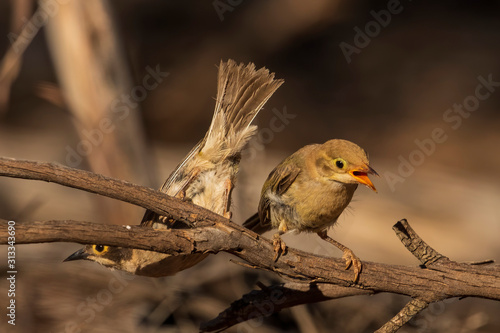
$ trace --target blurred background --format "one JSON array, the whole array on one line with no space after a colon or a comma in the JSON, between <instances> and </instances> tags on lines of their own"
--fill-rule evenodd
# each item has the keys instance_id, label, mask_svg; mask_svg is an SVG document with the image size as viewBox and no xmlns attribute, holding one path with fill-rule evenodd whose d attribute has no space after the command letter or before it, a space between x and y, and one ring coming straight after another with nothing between
<instances>
[{"instance_id":1,"label":"blurred background","mask_svg":"<svg viewBox=\"0 0 500 333\"><path fill-rule=\"evenodd\" d=\"M208 128L215 103L217 66L222 58L268 68L285 82L255 120L261 130L246 150L234 198L234 221L239 224L256 210L260 188L268 174L279 161L304 145L341 137L353 141L369 152L371 164L382 177L373 179L379 193L360 187L349 209L329 234L353 250L362 260L415 266L419 264L397 239L390 227L404 217L434 249L456 261L500 260L500 151L500 38L499 3L495 1L442 1L438 3L415 1L231 1L45 0L0 0L0 156L60 163L157 188ZM2 332L195 332L202 321L209 320L255 286L257 280L267 284L281 281L277 276L240 267L230 262L230 255L219 254L178 275L162 279L141 278L113 272L90 262L61 262L80 245L55 243L17 247L16 327L0 322ZM54 184L4 178L0 180L0 218L18 220L70 219L119 224L139 224L143 209ZM271 317L235 326L230 332L372 332L396 314L409 298L395 295L377 295L370 297L354 297L288 309ZM433 304L400 332L496 332L500 331L500 303L481 299L462 299ZM287 245L320 254L338 257L342 254L313 235L285 235ZM0 280L0 295L7 295L6 278ZM7 272L6 259L0 262L1 272Z\"/></svg>"}]
</instances>

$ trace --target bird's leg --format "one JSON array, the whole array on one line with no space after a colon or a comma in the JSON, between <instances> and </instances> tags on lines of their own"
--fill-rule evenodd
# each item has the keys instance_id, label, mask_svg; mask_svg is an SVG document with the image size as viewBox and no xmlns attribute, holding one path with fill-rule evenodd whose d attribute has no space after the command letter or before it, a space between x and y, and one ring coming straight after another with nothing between
<instances>
[{"instance_id":1,"label":"bird's leg","mask_svg":"<svg viewBox=\"0 0 500 333\"><path fill-rule=\"evenodd\" d=\"M346 261L346 271L352 264L355 275L354 282L357 282L362 269L362 264L360 260L353 252L353 251L333 239L327 235L327 231L324 230L317 233L320 238L330 243L335 246L343 252L342 258Z\"/></svg>"},{"instance_id":2,"label":"bird's leg","mask_svg":"<svg viewBox=\"0 0 500 333\"><path fill-rule=\"evenodd\" d=\"M232 213L230 212L231 200L231 195L233 188L234 190L234 185L230 178L229 178L225 180L224 186L225 190L223 199L224 201L223 208L224 206L223 216L229 219L231 219Z\"/></svg>"},{"instance_id":3,"label":"bird's leg","mask_svg":"<svg viewBox=\"0 0 500 333\"><path fill-rule=\"evenodd\" d=\"M286 250L286 246L285 242L281 239L281 235L282 235L288 231L288 228L284 222L281 222L277 233L273 235L273 243L275 254L274 259L272 260L276 261L281 253L283 253L284 254Z\"/></svg>"}]
</instances>

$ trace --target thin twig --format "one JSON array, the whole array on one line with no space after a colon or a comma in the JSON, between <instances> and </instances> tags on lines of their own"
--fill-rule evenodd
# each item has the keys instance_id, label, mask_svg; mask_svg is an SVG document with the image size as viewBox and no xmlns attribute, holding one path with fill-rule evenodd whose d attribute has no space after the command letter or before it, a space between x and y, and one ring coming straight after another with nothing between
<instances>
[{"instance_id":1,"label":"thin twig","mask_svg":"<svg viewBox=\"0 0 500 333\"><path fill-rule=\"evenodd\" d=\"M438 261L449 261L449 259L438 252L431 247L418 236L415 231L411 228L406 219L402 219L393 226L393 229L400 240L405 247L424 265L431 265Z\"/></svg>"},{"instance_id":2,"label":"thin twig","mask_svg":"<svg viewBox=\"0 0 500 333\"><path fill-rule=\"evenodd\" d=\"M413 299L408 303L407 303L403 309L395 316L374 333L391 333L396 332L405 324L415 316L429 305L429 303L423 300L419 299Z\"/></svg>"}]
</instances>

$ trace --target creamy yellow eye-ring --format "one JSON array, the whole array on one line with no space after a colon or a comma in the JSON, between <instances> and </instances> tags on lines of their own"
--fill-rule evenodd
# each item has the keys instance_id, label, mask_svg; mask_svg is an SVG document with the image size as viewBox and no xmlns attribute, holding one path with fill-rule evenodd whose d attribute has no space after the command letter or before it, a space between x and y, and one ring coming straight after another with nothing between
<instances>
[{"instance_id":1,"label":"creamy yellow eye-ring","mask_svg":"<svg viewBox=\"0 0 500 333\"><path fill-rule=\"evenodd\" d=\"M344 169L346 167L347 163L344 159L340 158L336 158L334 161L334 164L340 169Z\"/></svg>"}]
</instances>

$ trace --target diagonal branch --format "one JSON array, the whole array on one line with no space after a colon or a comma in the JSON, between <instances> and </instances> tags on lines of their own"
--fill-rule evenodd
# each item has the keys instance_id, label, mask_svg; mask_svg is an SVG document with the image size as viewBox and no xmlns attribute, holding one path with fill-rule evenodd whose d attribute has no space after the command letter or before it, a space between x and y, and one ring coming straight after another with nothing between
<instances>
[{"instance_id":1,"label":"diagonal branch","mask_svg":"<svg viewBox=\"0 0 500 333\"><path fill-rule=\"evenodd\" d=\"M384 333L396 332L405 324L428 306L430 302L434 302L453 297L446 288L455 288L463 290L460 286L453 285L453 279L459 277L469 286L473 285L480 274L485 274L485 282L495 285L494 289L499 289L500 281L497 274L500 269L499 265L489 266L487 271L475 271L473 266L493 263L492 259L478 263L465 264L452 261L428 245L411 227L407 221L403 219L395 224L392 228L408 250L423 263L427 264L430 268L423 267L414 272L408 272L409 277L398 277L400 283L409 283L408 290L415 290L419 287L418 283L411 285L410 281L415 281L412 273L421 274L428 271L443 272L448 272L441 285L439 280L432 280L432 285L427 291L421 290L421 293L405 294L414 297L399 313L375 332ZM283 286L277 285L266 287L259 291L255 290L232 303L230 307L221 313L215 318L201 326L202 332L210 332L228 328L245 320L268 315L269 308L273 309L272 313L277 312L282 309L300 304L304 304L345 297L354 295L353 288L347 288L336 285L314 283L310 284L289 283ZM363 289L359 289L359 295L372 294L383 291L369 288L365 284ZM383 265L390 267L390 272L383 270L376 273L391 274L400 267L397 266ZM470 272L471 276L465 276L463 272ZM290 295L282 299L280 295ZM498 292L492 289L493 294ZM445 282L449 277L450 281Z\"/></svg>"},{"instance_id":2,"label":"diagonal branch","mask_svg":"<svg viewBox=\"0 0 500 333\"><path fill-rule=\"evenodd\" d=\"M284 284L274 285L267 287L262 286L262 290L254 290L232 303L229 308L222 312L215 318L201 325L200 330L203 332L212 332L226 329L232 326L251 319L259 319L280 311L297 305L313 303L350 296L361 295L369 295L374 294L374 291L365 289L358 289L323 283L322 284L289 282Z\"/></svg>"},{"instance_id":3,"label":"diagonal branch","mask_svg":"<svg viewBox=\"0 0 500 333\"><path fill-rule=\"evenodd\" d=\"M422 240L410 226L405 218L394 225L393 229L400 240L410 253L412 253L424 266L429 266L437 262L446 263L450 262L449 258L444 256L435 250Z\"/></svg>"},{"instance_id":4,"label":"diagonal branch","mask_svg":"<svg viewBox=\"0 0 500 333\"><path fill-rule=\"evenodd\" d=\"M399 329L416 315L427 307L429 303L423 300L416 298L407 303L399 313L374 333L392 333L398 331Z\"/></svg>"},{"instance_id":5,"label":"diagonal branch","mask_svg":"<svg viewBox=\"0 0 500 333\"><path fill-rule=\"evenodd\" d=\"M273 245L270 241L210 211L150 189L111 178L54 164L0 158L0 175L11 177L48 181L103 195L144 207L175 220L195 226L195 228L159 230L137 226L118 226L72 221L15 222L15 243L20 244L44 242L61 242L94 243L150 250L175 255L179 254L228 252L246 261L254 268L275 272L291 281L283 286L272 286L248 294L202 328L206 331L229 327L239 322L247 320L259 309L257 305L277 291L282 292L284 296L271 310L260 314L267 315L291 306L348 296L386 292L405 295L415 298L386 326L395 331L429 303L453 297L476 297L500 300L500 266L491 264L477 265L457 263L441 255L420 239L404 219L394 226L398 235L411 252L427 265L422 267L414 267L365 262L358 285L352 282L352 274L344 269L344 260L321 256L290 249L275 262ZM8 221L0 219L0 244L8 244Z\"/></svg>"},{"instance_id":6,"label":"diagonal branch","mask_svg":"<svg viewBox=\"0 0 500 333\"><path fill-rule=\"evenodd\" d=\"M149 209L163 216L170 217L176 220L190 224L201 223L212 223L215 221L225 221L225 219L214 213L199 206L187 204L179 199L171 197L162 192L128 182L82 170L71 168L55 163L48 163L13 159L0 157L0 176L52 182L65 186L74 188L101 195L129 203ZM203 219L198 217L203 215Z\"/></svg>"}]
</instances>

